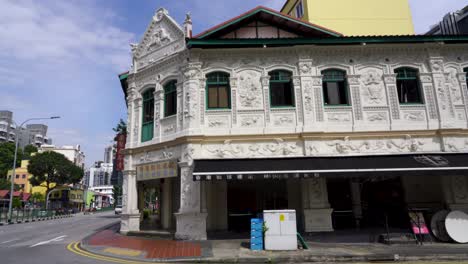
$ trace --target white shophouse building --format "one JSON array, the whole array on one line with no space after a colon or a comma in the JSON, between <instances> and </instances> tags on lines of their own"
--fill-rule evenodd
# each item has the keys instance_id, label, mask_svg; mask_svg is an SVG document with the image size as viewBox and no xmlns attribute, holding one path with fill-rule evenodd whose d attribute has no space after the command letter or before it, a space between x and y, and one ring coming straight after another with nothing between
<instances>
[{"instance_id":1,"label":"white shophouse building","mask_svg":"<svg viewBox=\"0 0 468 264\"><path fill-rule=\"evenodd\" d=\"M120 75L128 105L128 137L126 145L121 232L138 231L143 207L142 195L145 188L158 186L161 191L161 228L175 231L176 239L206 239L210 231L244 231L249 219L266 209L296 209L299 231L304 232L322 232L345 228L381 226L385 214L391 227L400 228L407 223L404 218L410 208L423 208L427 211L445 208L468 210L468 98L466 77L468 66L468 38L463 36L419 36L345 37L334 31L288 17L270 9L260 7L193 37L189 15L182 26L173 20L165 9L158 9L140 43L132 45L133 65L129 73Z\"/></svg>"}]
</instances>

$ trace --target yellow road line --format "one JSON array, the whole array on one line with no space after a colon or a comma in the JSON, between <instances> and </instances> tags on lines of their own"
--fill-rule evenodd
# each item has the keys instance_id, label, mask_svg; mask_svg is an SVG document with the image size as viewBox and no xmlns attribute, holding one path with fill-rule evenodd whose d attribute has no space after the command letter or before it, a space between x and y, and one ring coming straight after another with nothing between
<instances>
[{"instance_id":1,"label":"yellow road line","mask_svg":"<svg viewBox=\"0 0 468 264\"><path fill-rule=\"evenodd\" d=\"M73 242L68 245L67 244L67 249L75 254L90 258L99 260L112 262L116 263L127 264L146 264L149 262L144 262L128 260L111 257L96 254L83 250L78 246L80 242Z\"/></svg>"}]
</instances>

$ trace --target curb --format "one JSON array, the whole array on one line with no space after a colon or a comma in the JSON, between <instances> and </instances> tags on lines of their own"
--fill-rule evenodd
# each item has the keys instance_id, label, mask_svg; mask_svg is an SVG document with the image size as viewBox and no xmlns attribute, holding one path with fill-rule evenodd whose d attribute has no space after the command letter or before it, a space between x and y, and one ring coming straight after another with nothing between
<instances>
[{"instance_id":1,"label":"curb","mask_svg":"<svg viewBox=\"0 0 468 264\"><path fill-rule=\"evenodd\" d=\"M70 218L75 216L72 213L71 215L55 216L51 217L39 218L28 220L21 221L23 220L21 220L9 222L0 222L0 226L4 226L17 224L28 223L38 222L45 221L53 220L65 218Z\"/></svg>"}]
</instances>

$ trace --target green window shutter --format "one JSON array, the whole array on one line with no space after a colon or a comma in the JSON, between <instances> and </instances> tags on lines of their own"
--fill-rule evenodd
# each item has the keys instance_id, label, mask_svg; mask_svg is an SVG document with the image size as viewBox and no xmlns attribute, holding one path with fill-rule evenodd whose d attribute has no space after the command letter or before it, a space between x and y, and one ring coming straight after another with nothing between
<instances>
[{"instance_id":1,"label":"green window shutter","mask_svg":"<svg viewBox=\"0 0 468 264\"><path fill-rule=\"evenodd\" d=\"M321 72L322 76L323 93L324 101L325 105L331 106L336 105L334 106L345 105L350 105L348 86L346 80L346 72L342 70L336 69L328 69Z\"/></svg>"},{"instance_id":2,"label":"green window shutter","mask_svg":"<svg viewBox=\"0 0 468 264\"><path fill-rule=\"evenodd\" d=\"M153 89L149 89L143 93L143 111L142 124L141 141L144 142L151 140L152 140L154 132L154 87Z\"/></svg>"},{"instance_id":3,"label":"green window shutter","mask_svg":"<svg viewBox=\"0 0 468 264\"><path fill-rule=\"evenodd\" d=\"M164 116L166 117L174 115L177 113L177 81L173 80L175 81L171 81L164 86Z\"/></svg>"},{"instance_id":4,"label":"green window shutter","mask_svg":"<svg viewBox=\"0 0 468 264\"><path fill-rule=\"evenodd\" d=\"M276 70L269 73L270 79L270 86L269 90L270 96L270 107L295 107L295 100L294 87L292 81L292 73L288 71L282 70Z\"/></svg>"},{"instance_id":5,"label":"green window shutter","mask_svg":"<svg viewBox=\"0 0 468 264\"><path fill-rule=\"evenodd\" d=\"M215 72L207 75L206 78L207 79L206 84L206 109L231 109L231 94L229 80L230 77L229 74L221 72Z\"/></svg>"}]
</instances>

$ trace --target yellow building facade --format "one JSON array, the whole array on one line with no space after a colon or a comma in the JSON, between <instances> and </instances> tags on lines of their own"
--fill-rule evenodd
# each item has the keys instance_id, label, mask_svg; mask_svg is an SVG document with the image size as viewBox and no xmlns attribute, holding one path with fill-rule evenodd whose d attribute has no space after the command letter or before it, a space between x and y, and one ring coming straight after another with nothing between
<instances>
[{"instance_id":1,"label":"yellow building facade","mask_svg":"<svg viewBox=\"0 0 468 264\"><path fill-rule=\"evenodd\" d=\"M288 0L280 11L283 13L337 31L347 36L372 35L403 35L414 34L414 28L409 4L409 0L310 0Z\"/></svg>"},{"instance_id":2,"label":"yellow building facade","mask_svg":"<svg viewBox=\"0 0 468 264\"><path fill-rule=\"evenodd\" d=\"M32 176L33 175L29 173L27 168L29 164L29 160L22 160L21 165L21 167L15 169L14 183L20 186L21 190L25 193L41 193L44 197L47 189L45 182L40 185L42 186L32 186L32 185L29 181L29 180ZM12 174L12 170L9 170L7 175L9 180ZM55 183L51 183L49 188L54 188L56 184Z\"/></svg>"}]
</instances>

